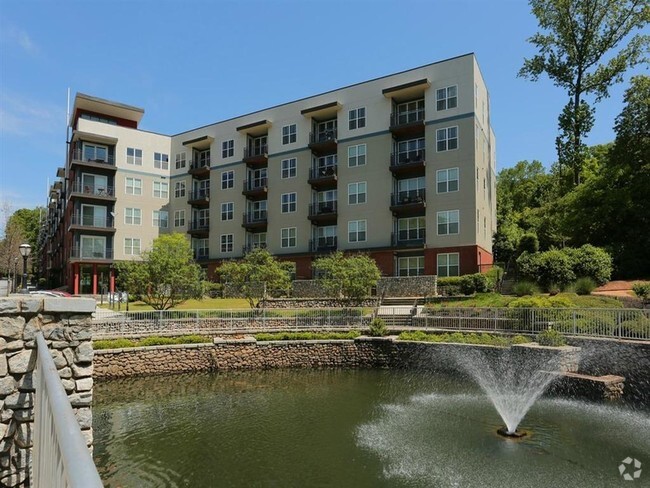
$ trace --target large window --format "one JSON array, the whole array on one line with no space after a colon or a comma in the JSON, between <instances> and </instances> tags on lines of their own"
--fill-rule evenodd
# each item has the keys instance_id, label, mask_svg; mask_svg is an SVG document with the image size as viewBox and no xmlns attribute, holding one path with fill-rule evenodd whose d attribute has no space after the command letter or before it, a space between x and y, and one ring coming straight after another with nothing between
<instances>
[{"instance_id":1,"label":"large window","mask_svg":"<svg viewBox=\"0 0 650 488\"><path fill-rule=\"evenodd\" d=\"M352 130L365 127L366 123L366 110L364 106L360 108L354 109L349 111L349 129Z\"/></svg>"},{"instance_id":2,"label":"large window","mask_svg":"<svg viewBox=\"0 0 650 488\"><path fill-rule=\"evenodd\" d=\"M209 167L211 162L211 153L209 148L204 150L196 150L194 154L195 161L193 166L199 168L204 167Z\"/></svg>"},{"instance_id":3,"label":"large window","mask_svg":"<svg viewBox=\"0 0 650 488\"><path fill-rule=\"evenodd\" d=\"M168 228L169 222L168 211L158 210L154 210L152 216L152 223L154 227L164 228Z\"/></svg>"},{"instance_id":4,"label":"large window","mask_svg":"<svg viewBox=\"0 0 650 488\"><path fill-rule=\"evenodd\" d=\"M142 180L138 178L126 177L125 180L125 190L126 194L131 195L142 195Z\"/></svg>"},{"instance_id":5,"label":"large window","mask_svg":"<svg viewBox=\"0 0 650 488\"><path fill-rule=\"evenodd\" d=\"M139 238L124 238L124 255L140 255L141 251L141 242Z\"/></svg>"},{"instance_id":6,"label":"large window","mask_svg":"<svg viewBox=\"0 0 650 488\"><path fill-rule=\"evenodd\" d=\"M228 140L222 142L222 158L226 158L231 157L234 155L234 140Z\"/></svg>"},{"instance_id":7,"label":"large window","mask_svg":"<svg viewBox=\"0 0 650 488\"><path fill-rule=\"evenodd\" d=\"M169 169L169 156L166 154L162 153L154 152L154 168L158 169L167 170Z\"/></svg>"},{"instance_id":8,"label":"large window","mask_svg":"<svg viewBox=\"0 0 650 488\"><path fill-rule=\"evenodd\" d=\"M290 193L286 193L281 195L281 209L282 213L288 213L295 212L296 210L297 197L297 193L294 192Z\"/></svg>"},{"instance_id":9,"label":"large window","mask_svg":"<svg viewBox=\"0 0 650 488\"><path fill-rule=\"evenodd\" d=\"M398 258L398 276L419 276L424 274L424 256L411 256L407 257L402 257Z\"/></svg>"},{"instance_id":10,"label":"large window","mask_svg":"<svg viewBox=\"0 0 650 488\"><path fill-rule=\"evenodd\" d=\"M297 129L296 124L293 124L282 127L282 144L284 145L296 142L297 136Z\"/></svg>"},{"instance_id":11,"label":"large window","mask_svg":"<svg viewBox=\"0 0 650 488\"><path fill-rule=\"evenodd\" d=\"M164 182L154 181L153 184L153 197L158 198L169 198L169 190L168 183Z\"/></svg>"},{"instance_id":12,"label":"large window","mask_svg":"<svg viewBox=\"0 0 650 488\"><path fill-rule=\"evenodd\" d=\"M108 162L108 147L100 145L84 143L83 146L83 160L87 161Z\"/></svg>"},{"instance_id":13,"label":"large window","mask_svg":"<svg viewBox=\"0 0 650 488\"><path fill-rule=\"evenodd\" d=\"M221 251L222 253L226 253L233 252L233 245L234 239L233 234L224 234L220 236L221 244Z\"/></svg>"},{"instance_id":14,"label":"large window","mask_svg":"<svg viewBox=\"0 0 650 488\"><path fill-rule=\"evenodd\" d=\"M455 108L457 107L457 86L451 86L439 89L436 92L437 110L440 111Z\"/></svg>"},{"instance_id":15,"label":"large window","mask_svg":"<svg viewBox=\"0 0 650 488\"><path fill-rule=\"evenodd\" d=\"M142 150L137 148L127 148L127 158L126 160L127 164L136 165L142 166Z\"/></svg>"},{"instance_id":16,"label":"large window","mask_svg":"<svg viewBox=\"0 0 650 488\"><path fill-rule=\"evenodd\" d=\"M185 225L185 210L176 210L174 213L174 227L184 227Z\"/></svg>"},{"instance_id":17,"label":"large window","mask_svg":"<svg viewBox=\"0 0 650 488\"><path fill-rule=\"evenodd\" d=\"M395 122L399 125L408 124L424 120L425 114L425 104L424 99L421 99L398 104L396 107L397 119Z\"/></svg>"},{"instance_id":18,"label":"large window","mask_svg":"<svg viewBox=\"0 0 650 488\"><path fill-rule=\"evenodd\" d=\"M425 181L425 177L418 177L414 178L410 178L401 180L398 180L398 199L397 203L409 203L420 202L424 199L426 182Z\"/></svg>"},{"instance_id":19,"label":"large window","mask_svg":"<svg viewBox=\"0 0 650 488\"><path fill-rule=\"evenodd\" d=\"M141 225L141 208L125 208L125 219L124 221L126 225Z\"/></svg>"},{"instance_id":20,"label":"large window","mask_svg":"<svg viewBox=\"0 0 650 488\"><path fill-rule=\"evenodd\" d=\"M436 171L437 189L437 193L441 193L454 192L459 190L459 168L451 168L449 169L444 169Z\"/></svg>"},{"instance_id":21,"label":"large window","mask_svg":"<svg viewBox=\"0 0 650 488\"><path fill-rule=\"evenodd\" d=\"M337 241L337 225L332 225L330 226L321 226L317 227L316 235L317 241L317 248L326 247L330 248L332 247L336 247Z\"/></svg>"},{"instance_id":22,"label":"large window","mask_svg":"<svg viewBox=\"0 0 650 488\"><path fill-rule=\"evenodd\" d=\"M437 254L437 273L438 277L459 276L459 253L446 253L442 254Z\"/></svg>"},{"instance_id":23,"label":"large window","mask_svg":"<svg viewBox=\"0 0 650 488\"><path fill-rule=\"evenodd\" d=\"M366 144L362 144L358 145L348 146L348 166L351 167L362 166L366 164L366 154L367 148Z\"/></svg>"},{"instance_id":24,"label":"large window","mask_svg":"<svg viewBox=\"0 0 650 488\"><path fill-rule=\"evenodd\" d=\"M348 184L348 201L349 205L362 204L366 202L367 188L367 182L356 182Z\"/></svg>"},{"instance_id":25,"label":"large window","mask_svg":"<svg viewBox=\"0 0 650 488\"><path fill-rule=\"evenodd\" d=\"M258 233L253 233L249 235L248 240L248 244L251 249L264 249L268 246L266 245L267 239L267 232L260 232Z\"/></svg>"},{"instance_id":26,"label":"large window","mask_svg":"<svg viewBox=\"0 0 650 488\"><path fill-rule=\"evenodd\" d=\"M361 242L365 242L367 239L367 230L366 232L367 224L367 220L356 220L354 221L348 221L348 240L350 243Z\"/></svg>"},{"instance_id":27,"label":"large window","mask_svg":"<svg viewBox=\"0 0 650 488\"><path fill-rule=\"evenodd\" d=\"M209 256L209 239L202 238L200 239L193 239L193 248L195 252L195 259L207 259Z\"/></svg>"},{"instance_id":28,"label":"large window","mask_svg":"<svg viewBox=\"0 0 650 488\"><path fill-rule=\"evenodd\" d=\"M222 221L226 221L233 220L234 216L234 203L232 202L221 203L221 219Z\"/></svg>"},{"instance_id":29,"label":"large window","mask_svg":"<svg viewBox=\"0 0 650 488\"><path fill-rule=\"evenodd\" d=\"M444 235L459 234L459 210L451 210L449 211L445 211L437 212L437 219L438 235Z\"/></svg>"},{"instance_id":30,"label":"large window","mask_svg":"<svg viewBox=\"0 0 650 488\"><path fill-rule=\"evenodd\" d=\"M437 147L437 151L440 152L451 150L454 150L458 148L458 127L450 127L448 128L438 129L436 133Z\"/></svg>"},{"instance_id":31,"label":"large window","mask_svg":"<svg viewBox=\"0 0 650 488\"><path fill-rule=\"evenodd\" d=\"M425 148L425 138L419 138L398 142L397 145L398 161L401 163L416 162L424 160Z\"/></svg>"},{"instance_id":32,"label":"large window","mask_svg":"<svg viewBox=\"0 0 650 488\"><path fill-rule=\"evenodd\" d=\"M229 171L225 171L221 173L221 187L222 189L226 189L233 188L234 186L234 172L235 171L231 170Z\"/></svg>"},{"instance_id":33,"label":"large window","mask_svg":"<svg viewBox=\"0 0 650 488\"><path fill-rule=\"evenodd\" d=\"M289 248L296 247L297 243L297 230L294 226L289 228L281 228L281 248Z\"/></svg>"},{"instance_id":34,"label":"large window","mask_svg":"<svg viewBox=\"0 0 650 488\"><path fill-rule=\"evenodd\" d=\"M251 215L252 220L256 221L261 220L265 220L267 217L267 200L260 200L258 201L249 202L248 205L249 211Z\"/></svg>"},{"instance_id":35,"label":"large window","mask_svg":"<svg viewBox=\"0 0 650 488\"><path fill-rule=\"evenodd\" d=\"M175 168L178 169L185 168L186 166L186 152L182 152L175 155Z\"/></svg>"},{"instance_id":36,"label":"large window","mask_svg":"<svg viewBox=\"0 0 650 488\"><path fill-rule=\"evenodd\" d=\"M193 210L193 218L192 225L196 228L204 228L209 226L209 209L197 209Z\"/></svg>"},{"instance_id":37,"label":"large window","mask_svg":"<svg viewBox=\"0 0 650 488\"><path fill-rule=\"evenodd\" d=\"M297 162L296 158L286 159L281 161L281 177L283 179L296 177L297 171Z\"/></svg>"},{"instance_id":38,"label":"large window","mask_svg":"<svg viewBox=\"0 0 650 488\"><path fill-rule=\"evenodd\" d=\"M107 208L103 206L82 204L81 209L81 221L77 224L90 227L113 227L112 223L107 218Z\"/></svg>"},{"instance_id":39,"label":"large window","mask_svg":"<svg viewBox=\"0 0 650 488\"><path fill-rule=\"evenodd\" d=\"M423 241L425 238L426 226L424 217L413 217L409 218L398 219L398 241Z\"/></svg>"},{"instance_id":40,"label":"large window","mask_svg":"<svg viewBox=\"0 0 650 488\"><path fill-rule=\"evenodd\" d=\"M88 194L92 194L102 196L106 196L113 195L112 188L108 188L108 177L106 176L91 174L87 174L83 173L81 178L82 188L83 193Z\"/></svg>"},{"instance_id":41,"label":"large window","mask_svg":"<svg viewBox=\"0 0 650 488\"><path fill-rule=\"evenodd\" d=\"M174 195L175 193L175 198L184 198L186 195L186 185L185 181L178 181L180 182L175 182L175 190Z\"/></svg>"},{"instance_id":42,"label":"large window","mask_svg":"<svg viewBox=\"0 0 650 488\"><path fill-rule=\"evenodd\" d=\"M80 239L80 246L81 244L80 255L81 258L102 258L113 257L111 256L107 256L106 249L106 238L102 236L86 236L82 235Z\"/></svg>"}]
</instances>

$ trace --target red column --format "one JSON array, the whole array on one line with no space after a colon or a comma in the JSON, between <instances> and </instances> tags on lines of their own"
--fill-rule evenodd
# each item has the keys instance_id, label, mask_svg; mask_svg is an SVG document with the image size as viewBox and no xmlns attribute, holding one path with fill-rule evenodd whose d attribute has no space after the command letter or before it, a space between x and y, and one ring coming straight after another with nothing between
<instances>
[{"instance_id":1,"label":"red column","mask_svg":"<svg viewBox=\"0 0 650 488\"><path fill-rule=\"evenodd\" d=\"M75 263L73 266L73 285L74 293L75 295L79 294L80 277L79 274L79 263Z\"/></svg>"},{"instance_id":2,"label":"red column","mask_svg":"<svg viewBox=\"0 0 650 488\"><path fill-rule=\"evenodd\" d=\"M114 293L115 289L115 281L114 270L111 266L109 273L109 289L110 293Z\"/></svg>"},{"instance_id":3,"label":"red column","mask_svg":"<svg viewBox=\"0 0 650 488\"><path fill-rule=\"evenodd\" d=\"M96 295L98 294L98 284L97 267L97 263L93 264L93 277L92 286L93 294Z\"/></svg>"}]
</instances>

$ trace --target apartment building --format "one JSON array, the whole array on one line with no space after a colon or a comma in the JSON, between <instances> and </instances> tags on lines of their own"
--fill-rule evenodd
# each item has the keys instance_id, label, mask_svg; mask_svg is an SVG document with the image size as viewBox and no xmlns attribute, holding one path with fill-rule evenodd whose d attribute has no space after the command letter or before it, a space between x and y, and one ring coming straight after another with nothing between
<instances>
[{"instance_id":1,"label":"apartment building","mask_svg":"<svg viewBox=\"0 0 650 488\"><path fill-rule=\"evenodd\" d=\"M44 266L50 270L51 285L66 284L75 292L95 292L103 286L113 288L111 262L135 258L162 232L184 232L191 241L196 257L213 277L222 261L240 257L254 248L265 248L280 258L294 262L296 278L312 278L314 259L331 251L365 252L374 258L385 276L431 275L450 276L485 270L492 264L491 238L496 226L495 138L490 123L489 95L473 53L277 106L171 136L149 133L138 128L143 109L77 94L72 118L69 157L52 189Z\"/></svg>"}]
</instances>

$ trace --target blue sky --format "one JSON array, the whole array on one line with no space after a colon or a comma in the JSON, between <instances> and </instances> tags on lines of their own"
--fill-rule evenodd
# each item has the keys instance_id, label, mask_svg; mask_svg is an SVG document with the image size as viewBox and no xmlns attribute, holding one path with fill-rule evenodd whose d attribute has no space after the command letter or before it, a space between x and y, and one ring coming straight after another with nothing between
<instances>
[{"instance_id":1,"label":"blue sky","mask_svg":"<svg viewBox=\"0 0 650 488\"><path fill-rule=\"evenodd\" d=\"M432 0L428 1L314 0L221 1L167 0L69 1L1 0L0 5L0 203L8 201L16 208L45 204L48 177L53 180L57 166L64 166L66 97L68 86L73 94L77 91L145 108L141 129L167 134L173 134L252 111L469 52L475 52L490 91L493 124L497 137L498 170L524 159L538 159L548 166L555 160L554 142L557 132L557 117L568 97L545 77L535 83L516 77L524 58L535 53L525 40L537 31L537 24L525 0ZM587 142L593 144L612 141L614 119L620 111L628 77L597 108L597 122Z\"/></svg>"}]
</instances>

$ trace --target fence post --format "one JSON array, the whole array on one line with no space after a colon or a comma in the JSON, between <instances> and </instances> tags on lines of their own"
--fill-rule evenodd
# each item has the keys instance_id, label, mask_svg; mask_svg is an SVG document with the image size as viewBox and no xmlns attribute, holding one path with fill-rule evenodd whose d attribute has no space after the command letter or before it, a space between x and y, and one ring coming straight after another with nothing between
<instances>
[{"instance_id":1,"label":"fence post","mask_svg":"<svg viewBox=\"0 0 650 488\"><path fill-rule=\"evenodd\" d=\"M199 311L198 308L195 312L195 325L198 330L199 322Z\"/></svg>"},{"instance_id":2,"label":"fence post","mask_svg":"<svg viewBox=\"0 0 650 488\"><path fill-rule=\"evenodd\" d=\"M496 331L498 327L498 312L496 308L494 310L493 308L494 318L494 330Z\"/></svg>"},{"instance_id":3,"label":"fence post","mask_svg":"<svg viewBox=\"0 0 650 488\"><path fill-rule=\"evenodd\" d=\"M531 323L530 325L531 331L534 331L535 325L535 310L533 307L531 310Z\"/></svg>"},{"instance_id":4,"label":"fence post","mask_svg":"<svg viewBox=\"0 0 650 488\"><path fill-rule=\"evenodd\" d=\"M573 313L573 334L576 334L577 331L576 312L574 308Z\"/></svg>"}]
</instances>

